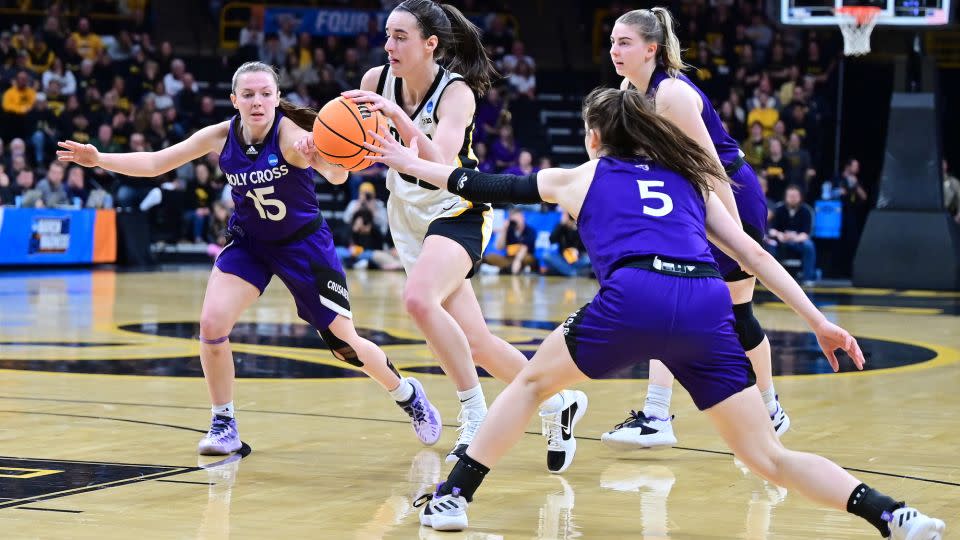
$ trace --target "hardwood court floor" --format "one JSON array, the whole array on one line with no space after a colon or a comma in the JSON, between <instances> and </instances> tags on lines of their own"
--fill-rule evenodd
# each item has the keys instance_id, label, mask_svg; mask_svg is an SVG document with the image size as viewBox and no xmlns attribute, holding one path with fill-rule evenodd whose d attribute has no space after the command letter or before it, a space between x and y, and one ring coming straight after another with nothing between
<instances>
[{"instance_id":1,"label":"hardwood court floor","mask_svg":"<svg viewBox=\"0 0 960 540\"><path fill-rule=\"evenodd\" d=\"M275 281L232 335L240 378L235 395L242 437L254 450L248 457L202 468L217 460L198 460L194 449L210 418L205 387L199 375L195 334L208 269L191 266L162 272L114 273L110 271L4 272L0 281L0 538L417 538L872 539L877 534L858 519L837 511L826 511L741 471L682 389L675 387L674 403L680 448L627 455L612 453L599 443L598 436L637 407L646 383L644 369L581 385L590 397L590 409L577 429L579 448L575 465L562 477L547 473L538 422L487 480L470 512L471 530L447 535L420 530L411 501L450 469L441 459L457 434L452 426L433 450L419 446L401 412L373 382L339 365L296 316L289 294ZM784 440L792 448L819 452L858 472L863 481L960 527L960 433L955 415L960 405L960 294L869 290L817 290L815 297L831 317L857 334L878 370L830 375L798 319L764 293L758 297L758 314L773 338L778 377L776 386L794 425ZM382 345L397 367L420 378L450 426L456 425L457 404L452 385L441 375L399 300L403 275L359 272L349 276L356 323ZM552 326L592 297L597 285L588 279L482 277L473 282L494 332L530 351ZM489 401L503 388L499 382L483 379Z\"/></svg>"}]
</instances>

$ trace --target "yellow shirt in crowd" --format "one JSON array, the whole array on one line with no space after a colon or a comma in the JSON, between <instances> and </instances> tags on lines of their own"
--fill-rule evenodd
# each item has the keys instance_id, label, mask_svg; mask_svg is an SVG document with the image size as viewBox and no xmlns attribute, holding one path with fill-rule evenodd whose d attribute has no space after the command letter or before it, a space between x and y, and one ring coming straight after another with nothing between
<instances>
[{"instance_id":1,"label":"yellow shirt in crowd","mask_svg":"<svg viewBox=\"0 0 960 540\"><path fill-rule=\"evenodd\" d=\"M24 115L28 113L32 108L36 99L36 92L32 87L27 87L22 90L18 89L16 86L12 86L3 93L2 103L2 107L5 112Z\"/></svg>"}]
</instances>

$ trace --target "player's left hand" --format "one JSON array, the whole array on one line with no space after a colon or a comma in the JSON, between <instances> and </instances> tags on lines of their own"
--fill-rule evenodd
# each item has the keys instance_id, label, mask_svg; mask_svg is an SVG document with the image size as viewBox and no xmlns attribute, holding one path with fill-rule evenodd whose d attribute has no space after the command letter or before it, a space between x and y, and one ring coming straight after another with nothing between
<instances>
[{"instance_id":1,"label":"player's left hand","mask_svg":"<svg viewBox=\"0 0 960 540\"><path fill-rule=\"evenodd\" d=\"M406 172L409 167L418 160L418 136L411 140L409 148L404 146L384 131L378 133L368 129L368 131L378 146L368 143L363 143L366 149L374 153L363 158L370 161L382 163L401 172Z\"/></svg>"},{"instance_id":2,"label":"player's left hand","mask_svg":"<svg viewBox=\"0 0 960 540\"><path fill-rule=\"evenodd\" d=\"M404 114L398 105L388 100L375 92L363 90L349 90L341 93L341 96L356 103L366 103L369 110L374 111L378 110L387 117L393 120L399 115Z\"/></svg>"},{"instance_id":3,"label":"player's left hand","mask_svg":"<svg viewBox=\"0 0 960 540\"><path fill-rule=\"evenodd\" d=\"M312 163L316 159L322 159L316 149L312 134L305 134L294 143L294 148L309 161Z\"/></svg>"},{"instance_id":4,"label":"player's left hand","mask_svg":"<svg viewBox=\"0 0 960 540\"><path fill-rule=\"evenodd\" d=\"M838 349L844 350L850 357L857 368L862 371L865 361L863 354L855 338L842 328L828 321L824 320L818 327L814 329L818 343L825 354L834 372L839 371L839 363L834 352Z\"/></svg>"}]
</instances>

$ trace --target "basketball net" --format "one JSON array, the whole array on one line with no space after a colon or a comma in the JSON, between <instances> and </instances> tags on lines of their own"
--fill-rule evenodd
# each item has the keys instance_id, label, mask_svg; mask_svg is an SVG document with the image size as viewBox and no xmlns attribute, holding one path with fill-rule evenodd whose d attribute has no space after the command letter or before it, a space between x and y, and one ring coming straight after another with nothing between
<instances>
[{"instance_id":1,"label":"basketball net","mask_svg":"<svg viewBox=\"0 0 960 540\"><path fill-rule=\"evenodd\" d=\"M848 56L856 56L868 54L871 50L870 45L870 38L872 31L876 24L878 15L883 11L879 7L857 6L845 6L834 10L840 17L839 26L844 38L844 54Z\"/></svg>"}]
</instances>

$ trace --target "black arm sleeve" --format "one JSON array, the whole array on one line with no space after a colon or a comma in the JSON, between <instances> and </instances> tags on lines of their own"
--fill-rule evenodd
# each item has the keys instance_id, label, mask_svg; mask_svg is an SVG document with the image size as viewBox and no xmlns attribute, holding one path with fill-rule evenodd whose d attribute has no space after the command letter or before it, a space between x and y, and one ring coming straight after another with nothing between
<instances>
[{"instance_id":1,"label":"black arm sleeve","mask_svg":"<svg viewBox=\"0 0 960 540\"><path fill-rule=\"evenodd\" d=\"M459 195L471 201L497 203L516 203L521 204L543 202L538 190L536 173L524 176L482 173L473 169L457 168L449 177L447 183L447 191Z\"/></svg>"}]
</instances>

